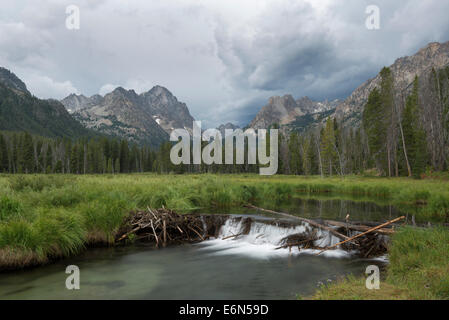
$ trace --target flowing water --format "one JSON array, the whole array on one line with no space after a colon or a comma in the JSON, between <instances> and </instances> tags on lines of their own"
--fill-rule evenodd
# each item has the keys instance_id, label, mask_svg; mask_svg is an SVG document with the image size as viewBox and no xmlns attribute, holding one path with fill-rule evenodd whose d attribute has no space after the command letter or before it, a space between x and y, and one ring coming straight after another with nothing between
<instances>
[{"instance_id":1,"label":"flowing water","mask_svg":"<svg viewBox=\"0 0 449 320\"><path fill-rule=\"evenodd\" d=\"M61 260L53 264L24 271L0 274L0 299L294 299L298 295L311 295L321 284L334 281L341 276L349 274L359 275L364 273L367 266L372 264L383 265L382 259L368 260L357 259L349 253L339 250L325 252L319 256L314 255L315 250L277 249L281 239L288 235L304 231L305 225L288 226L269 223L272 217L261 215L247 210L245 216L251 215L257 220L252 223L248 234L234 238L228 237L240 233L243 227L241 218L231 218L223 225L217 238L199 243L156 249L149 245L137 245L125 247L90 249L77 257ZM391 218L400 214L389 206L380 207L370 203L335 200L293 200L288 203L279 205L279 207L306 217L319 217L340 220L349 212L359 220L368 220L372 221ZM68 265L77 265L80 270L80 290L66 290L65 283L68 276L64 271ZM324 233L322 238L316 245L324 246L337 242L336 238Z\"/></svg>"}]
</instances>

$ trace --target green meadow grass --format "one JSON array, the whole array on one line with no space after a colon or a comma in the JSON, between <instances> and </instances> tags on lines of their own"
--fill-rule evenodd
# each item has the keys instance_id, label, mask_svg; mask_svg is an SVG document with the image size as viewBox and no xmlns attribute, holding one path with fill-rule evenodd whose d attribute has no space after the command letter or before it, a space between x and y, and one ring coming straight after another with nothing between
<instances>
[{"instance_id":1,"label":"green meadow grass","mask_svg":"<svg viewBox=\"0 0 449 320\"><path fill-rule=\"evenodd\" d=\"M385 279L381 281L379 290L368 290L365 285L365 278L351 276L341 279L335 283L321 287L312 298L325 300L336 299L358 300L363 299L378 299L382 300L389 299L426 299L449 299L449 233L447 228L439 227L428 229L421 229L410 227L405 227L400 229L394 234L389 251L389 257L390 261Z\"/></svg>"},{"instance_id":2,"label":"green meadow grass","mask_svg":"<svg viewBox=\"0 0 449 320\"><path fill-rule=\"evenodd\" d=\"M113 245L116 234L124 218L131 210L162 206L184 213L194 210L215 208L223 211L248 203L269 207L273 204L299 194L319 197L324 194L334 197L354 197L379 201L387 201L405 210L412 209L417 221L445 222L449 211L449 180L426 180L351 177L339 178L301 177L295 176L261 176L253 174L237 175L176 175L130 174L126 175L0 175L0 269L13 269L42 264L57 258L75 255L91 245ZM407 242L399 234L391 250L391 266L400 266L402 262L394 260L396 256L407 256L406 249L399 250L399 244ZM429 231L418 231L414 229L406 231L419 242L432 243L439 238L424 239ZM392 267L392 283L402 281ZM419 204L418 210L414 204ZM446 229L442 233L447 235Z\"/></svg>"}]
</instances>

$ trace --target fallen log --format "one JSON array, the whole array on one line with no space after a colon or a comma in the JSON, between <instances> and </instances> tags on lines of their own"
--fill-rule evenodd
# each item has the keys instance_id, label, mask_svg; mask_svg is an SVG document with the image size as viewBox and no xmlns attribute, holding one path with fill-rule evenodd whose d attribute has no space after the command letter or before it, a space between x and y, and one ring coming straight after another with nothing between
<instances>
[{"instance_id":1,"label":"fallen log","mask_svg":"<svg viewBox=\"0 0 449 320\"><path fill-rule=\"evenodd\" d=\"M341 239L348 240L350 241L350 238L340 233L334 229L324 225L318 223L312 220L296 216L281 212L277 212L272 210L261 208L255 206L250 204L248 204L244 206L246 207L266 212L284 216L287 217L299 220L307 223L315 227L325 230L329 232L335 236Z\"/></svg>"},{"instance_id":2,"label":"fallen log","mask_svg":"<svg viewBox=\"0 0 449 320\"><path fill-rule=\"evenodd\" d=\"M137 227L126 233L121 236L118 240L119 241L123 240L124 239L130 235L131 234L139 230L140 228L140 226Z\"/></svg>"},{"instance_id":3,"label":"fallen log","mask_svg":"<svg viewBox=\"0 0 449 320\"><path fill-rule=\"evenodd\" d=\"M405 219L405 216L402 216L397 218L380 225L376 227L374 227L365 232L361 233L349 238L350 239L345 240L334 245L326 248L322 250L318 253L315 255L318 255L327 250L332 249L340 245L350 241L354 240L367 234L375 231L391 224L400 220Z\"/></svg>"},{"instance_id":4,"label":"fallen log","mask_svg":"<svg viewBox=\"0 0 449 320\"><path fill-rule=\"evenodd\" d=\"M343 222L336 221L330 220L325 220L324 222L330 225L346 228L350 230L360 231L362 232L370 230L371 228L367 226L361 225L356 225ZM377 233L386 235L390 235L394 233L394 230L392 229L381 228L376 231Z\"/></svg>"}]
</instances>

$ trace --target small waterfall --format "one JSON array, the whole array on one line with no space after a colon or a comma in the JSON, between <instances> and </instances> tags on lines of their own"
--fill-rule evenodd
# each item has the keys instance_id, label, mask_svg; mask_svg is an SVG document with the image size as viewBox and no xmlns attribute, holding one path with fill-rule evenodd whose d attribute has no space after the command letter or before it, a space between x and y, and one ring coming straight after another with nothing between
<instances>
[{"instance_id":1,"label":"small waterfall","mask_svg":"<svg viewBox=\"0 0 449 320\"><path fill-rule=\"evenodd\" d=\"M296 247L292 247L291 251L287 248L278 248L282 245L282 241L285 237L297 234L302 234L308 231L314 230L318 239L313 242L314 246L323 248L338 243L339 239L326 231L315 228L304 222L284 221L260 218L256 219L252 218L237 216L233 216L228 218L221 227L216 238L202 242L200 245L203 250L209 250L218 255L235 254L240 254L258 258L268 258L278 256L287 256L290 254L313 254L319 251L316 249L302 249L300 250ZM324 252L321 256L334 257L347 257L352 254L343 250L338 249Z\"/></svg>"}]
</instances>

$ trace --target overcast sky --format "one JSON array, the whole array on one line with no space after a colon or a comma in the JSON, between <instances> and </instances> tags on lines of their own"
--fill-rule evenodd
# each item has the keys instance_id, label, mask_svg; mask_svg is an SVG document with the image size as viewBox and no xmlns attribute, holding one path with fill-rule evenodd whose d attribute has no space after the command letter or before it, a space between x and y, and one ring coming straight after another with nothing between
<instances>
[{"instance_id":1,"label":"overcast sky","mask_svg":"<svg viewBox=\"0 0 449 320\"><path fill-rule=\"evenodd\" d=\"M157 84L167 87L180 101L186 102L193 116L211 126L230 121L241 125L247 123L267 101L270 96L290 93L296 98L306 95L316 100L345 98L361 83L377 74L382 66L392 64L398 57L412 54L429 42L449 40L449 0L369 0L322 0L182 0L137 1L107 0L82 1L49 0L45 1L1 0L0 23L0 65L13 71L25 82L32 93L41 98L62 98L73 92L89 96L98 93L105 94L119 85L142 93ZM367 15L364 11L368 5L377 5L380 9L380 30L369 30L364 26ZM80 30L66 29L66 5L76 4L80 10Z\"/></svg>"}]
</instances>

